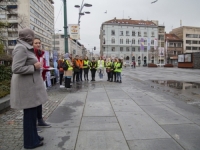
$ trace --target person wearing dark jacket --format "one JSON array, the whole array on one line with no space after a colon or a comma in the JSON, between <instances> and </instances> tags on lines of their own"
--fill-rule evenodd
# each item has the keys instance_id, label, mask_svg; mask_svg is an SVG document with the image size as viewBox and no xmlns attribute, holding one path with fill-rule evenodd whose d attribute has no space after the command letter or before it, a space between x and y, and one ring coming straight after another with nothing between
<instances>
[{"instance_id":1,"label":"person wearing dark jacket","mask_svg":"<svg viewBox=\"0 0 200 150\"><path fill-rule=\"evenodd\" d=\"M43 67L42 73L42 77L45 84L45 89L46 87L46 72L49 70L46 70L50 67L46 65L46 61L44 57L43 59L45 52L39 48L41 48L41 42L39 38L34 38L33 44L34 52L39 62L41 62ZM39 105L37 108L37 112L38 126L41 127L51 127L51 125L46 123L43 118L42 115L42 105ZM38 130L37 128L38 132L42 132L41 131L38 127Z\"/></svg>"},{"instance_id":2,"label":"person wearing dark jacket","mask_svg":"<svg viewBox=\"0 0 200 150\"><path fill-rule=\"evenodd\" d=\"M97 68L97 61L96 63L95 58L92 58L92 60L90 64L90 67L92 79L91 81L95 81L95 76Z\"/></svg>"},{"instance_id":3,"label":"person wearing dark jacket","mask_svg":"<svg viewBox=\"0 0 200 150\"><path fill-rule=\"evenodd\" d=\"M74 70L73 78L73 82L75 82L75 78L76 78L76 82L79 82L79 76L80 68L78 59L78 55L77 54L73 61L73 72Z\"/></svg>"},{"instance_id":4,"label":"person wearing dark jacket","mask_svg":"<svg viewBox=\"0 0 200 150\"><path fill-rule=\"evenodd\" d=\"M58 60L58 65L57 69L59 70L59 74L60 84L60 88L64 88L65 86L64 87L62 83L63 81L63 76L64 72L62 64L63 64L63 59L62 58Z\"/></svg>"}]
</instances>

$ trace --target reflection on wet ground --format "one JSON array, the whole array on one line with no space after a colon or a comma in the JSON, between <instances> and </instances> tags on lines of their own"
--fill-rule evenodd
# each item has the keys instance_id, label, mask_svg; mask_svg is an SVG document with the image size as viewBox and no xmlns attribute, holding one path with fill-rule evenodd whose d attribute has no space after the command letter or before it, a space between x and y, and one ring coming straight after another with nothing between
<instances>
[{"instance_id":1,"label":"reflection on wet ground","mask_svg":"<svg viewBox=\"0 0 200 150\"><path fill-rule=\"evenodd\" d=\"M177 89L182 90L197 89L199 89L200 87L200 83L194 82L185 82L170 80L154 80L151 82L156 83L164 86L168 86L168 87Z\"/></svg>"}]
</instances>

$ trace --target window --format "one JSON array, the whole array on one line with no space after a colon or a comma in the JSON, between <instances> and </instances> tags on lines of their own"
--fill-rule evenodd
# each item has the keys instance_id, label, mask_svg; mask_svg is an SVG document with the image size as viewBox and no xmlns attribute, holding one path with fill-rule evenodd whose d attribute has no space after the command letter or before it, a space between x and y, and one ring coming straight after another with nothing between
<instances>
[{"instance_id":1,"label":"window","mask_svg":"<svg viewBox=\"0 0 200 150\"><path fill-rule=\"evenodd\" d=\"M191 47L188 47L187 45L186 50L191 50Z\"/></svg>"},{"instance_id":2,"label":"window","mask_svg":"<svg viewBox=\"0 0 200 150\"><path fill-rule=\"evenodd\" d=\"M115 35L115 30L112 30L111 33L111 35Z\"/></svg>"},{"instance_id":3,"label":"window","mask_svg":"<svg viewBox=\"0 0 200 150\"><path fill-rule=\"evenodd\" d=\"M126 44L129 44L129 39L126 39Z\"/></svg>"},{"instance_id":4,"label":"window","mask_svg":"<svg viewBox=\"0 0 200 150\"><path fill-rule=\"evenodd\" d=\"M64 35L61 35L61 38L64 38Z\"/></svg>"},{"instance_id":5,"label":"window","mask_svg":"<svg viewBox=\"0 0 200 150\"><path fill-rule=\"evenodd\" d=\"M115 51L115 47L112 47L112 52L114 52Z\"/></svg>"},{"instance_id":6,"label":"window","mask_svg":"<svg viewBox=\"0 0 200 150\"><path fill-rule=\"evenodd\" d=\"M115 38L112 38L111 41L112 44L115 44Z\"/></svg>"},{"instance_id":7,"label":"window","mask_svg":"<svg viewBox=\"0 0 200 150\"><path fill-rule=\"evenodd\" d=\"M132 51L135 52L135 47L132 47Z\"/></svg>"},{"instance_id":8,"label":"window","mask_svg":"<svg viewBox=\"0 0 200 150\"><path fill-rule=\"evenodd\" d=\"M0 14L0 20L6 19L6 15L4 14Z\"/></svg>"},{"instance_id":9,"label":"window","mask_svg":"<svg viewBox=\"0 0 200 150\"><path fill-rule=\"evenodd\" d=\"M123 44L123 39L120 39L120 44Z\"/></svg>"},{"instance_id":10,"label":"window","mask_svg":"<svg viewBox=\"0 0 200 150\"><path fill-rule=\"evenodd\" d=\"M105 30L103 30L103 35L105 35Z\"/></svg>"},{"instance_id":11,"label":"window","mask_svg":"<svg viewBox=\"0 0 200 150\"><path fill-rule=\"evenodd\" d=\"M151 34L152 38L153 37L155 36L153 31Z\"/></svg>"},{"instance_id":12,"label":"window","mask_svg":"<svg viewBox=\"0 0 200 150\"><path fill-rule=\"evenodd\" d=\"M138 39L138 43L140 46L140 39Z\"/></svg>"},{"instance_id":13,"label":"window","mask_svg":"<svg viewBox=\"0 0 200 150\"><path fill-rule=\"evenodd\" d=\"M192 44L198 44L198 41L192 41Z\"/></svg>"},{"instance_id":14,"label":"window","mask_svg":"<svg viewBox=\"0 0 200 150\"><path fill-rule=\"evenodd\" d=\"M191 40L186 40L186 44L191 44Z\"/></svg>"},{"instance_id":15,"label":"window","mask_svg":"<svg viewBox=\"0 0 200 150\"><path fill-rule=\"evenodd\" d=\"M129 47L126 47L126 51L129 52Z\"/></svg>"},{"instance_id":16,"label":"window","mask_svg":"<svg viewBox=\"0 0 200 150\"><path fill-rule=\"evenodd\" d=\"M126 31L126 36L129 36L129 31Z\"/></svg>"},{"instance_id":17,"label":"window","mask_svg":"<svg viewBox=\"0 0 200 150\"><path fill-rule=\"evenodd\" d=\"M132 39L132 44L135 44L135 39Z\"/></svg>"},{"instance_id":18,"label":"window","mask_svg":"<svg viewBox=\"0 0 200 150\"><path fill-rule=\"evenodd\" d=\"M179 43L178 42L177 47L182 47L182 45L183 44Z\"/></svg>"},{"instance_id":19,"label":"window","mask_svg":"<svg viewBox=\"0 0 200 150\"><path fill-rule=\"evenodd\" d=\"M174 43L169 43L169 47L174 47Z\"/></svg>"},{"instance_id":20,"label":"window","mask_svg":"<svg viewBox=\"0 0 200 150\"><path fill-rule=\"evenodd\" d=\"M192 50L198 50L198 47L192 47Z\"/></svg>"},{"instance_id":21,"label":"window","mask_svg":"<svg viewBox=\"0 0 200 150\"><path fill-rule=\"evenodd\" d=\"M123 47L120 47L120 51L122 52L123 51Z\"/></svg>"},{"instance_id":22,"label":"window","mask_svg":"<svg viewBox=\"0 0 200 150\"><path fill-rule=\"evenodd\" d=\"M120 36L123 36L123 31L120 31Z\"/></svg>"},{"instance_id":23,"label":"window","mask_svg":"<svg viewBox=\"0 0 200 150\"><path fill-rule=\"evenodd\" d=\"M151 40L151 45L154 45L154 40Z\"/></svg>"},{"instance_id":24,"label":"window","mask_svg":"<svg viewBox=\"0 0 200 150\"><path fill-rule=\"evenodd\" d=\"M138 52L140 52L140 47L138 47Z\"/></svg>"},{"instance_id":25,"label":"window","mask_svg":"<svg viewBox=\"0 0 200 150\"><path fill-rule=\"evenodd\" d=\"M147 39L144 39L144 45L147 45Z\"/></svg>"},{"instance_id":26,"label":"window","mask_svg":"<svg viewBox=\"0 0 200 150\"><path fill-rule=\"evenodd\" d=\"M141 37L141 32L138 32L138 36Z\"/></svg>"},{"instance_id":27,"label":"window","mask_svg":"<svg viewBox=\"0 0 200 150\"><path fill-rule=\"evenodd\" d=\"M132 31L132 36L135 36L135 31Z\"/></svg>"},{"instance_id":28,"label":"window","mask_svg":"<svg viewBox=\"0 0 200 150\"><path fill-rule=\"evenodd\" d=\"M17 41L15 40L8 40L8 45L11 46L15 46L17 43Z\"/></svg>"},{"instance_id":29,"label":"window","mask_svg":"<svg viewBox=\"0 0 200 150\"><path fill-rule=\"evenodd\" d=\"M144 37L147 37L147 32L144 32Z\"/></svg>"}]
</instances>

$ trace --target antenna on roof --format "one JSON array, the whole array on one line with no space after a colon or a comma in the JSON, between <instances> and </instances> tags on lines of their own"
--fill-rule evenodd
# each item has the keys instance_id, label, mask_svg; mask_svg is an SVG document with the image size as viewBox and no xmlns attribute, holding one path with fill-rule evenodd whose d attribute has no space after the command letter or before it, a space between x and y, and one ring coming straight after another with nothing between
<instances>
[{"instance_id":1,"label":"antenna on roof","mask_svg":"<svg viewBox=\"0 0 200 150\"><path fill-rule=\"evenodd\" d=\"M180 20L180 28L182 25L182 20Z\"/></svg>"},{"instance_id":2,"label":"antenna on roof","mask_svg":"<svg viewBox=\"0 0 200 150\"><path fill-rule=\"evenodd\" d=\"M124 18L124 9L123 11L123 20Z\"/></svg>"}]
</instances>

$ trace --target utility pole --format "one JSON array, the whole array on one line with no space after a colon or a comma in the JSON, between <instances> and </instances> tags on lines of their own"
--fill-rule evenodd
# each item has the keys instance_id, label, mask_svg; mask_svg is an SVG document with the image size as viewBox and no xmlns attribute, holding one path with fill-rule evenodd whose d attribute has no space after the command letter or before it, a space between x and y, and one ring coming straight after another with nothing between
<instances>
[{"instance_id":1,"label":"utility pole","mask_svg":"<svg viewBox=\"0 0 200 150\"><path fill-rule=\"evenodd\" d=\"M65 53L68 53L68 38L67 27L68 29L67 22L67 11L66 0L63 0L64 8L64 33L65 47Z\"/></svg>"}]
</instances>

